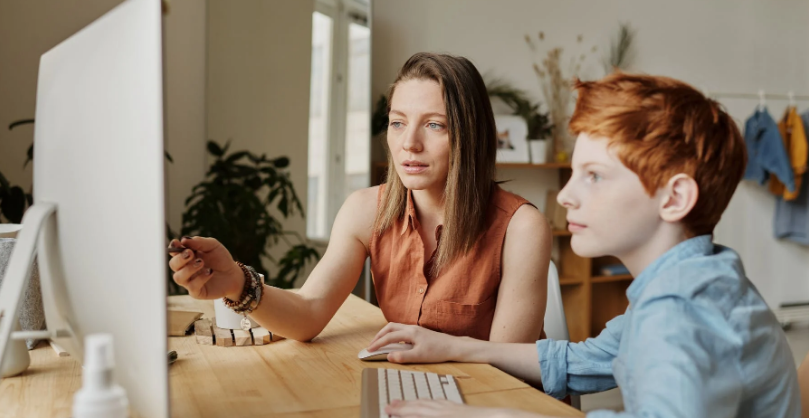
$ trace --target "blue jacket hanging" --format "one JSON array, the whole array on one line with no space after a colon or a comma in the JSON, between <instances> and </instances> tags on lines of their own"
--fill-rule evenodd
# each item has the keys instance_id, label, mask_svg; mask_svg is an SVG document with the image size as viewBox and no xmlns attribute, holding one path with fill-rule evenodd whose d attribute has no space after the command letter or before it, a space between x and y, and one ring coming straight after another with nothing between
<instances>
[{"instance_id":1,"label":"blue jacket hanging","mask_svg":"<svg viewBox=\"0 0 809 418\"><path fill-rule=\"evenodd\" d=\"M794 174L779 131L776 123L765 108L757 110L745 123L744 137L748 153L748 162L743 179L755 181L762 185L768 180L770 174L774 175L791 191L795 190Z\"/></svg>"}]
</instances>

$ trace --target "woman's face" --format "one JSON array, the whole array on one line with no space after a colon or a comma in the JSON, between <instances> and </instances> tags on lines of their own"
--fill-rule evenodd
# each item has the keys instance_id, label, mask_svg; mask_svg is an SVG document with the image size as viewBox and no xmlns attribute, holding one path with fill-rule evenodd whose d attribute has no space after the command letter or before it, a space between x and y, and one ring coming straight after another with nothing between
<instances>
[{"instance_id":1,"label":"woman's face","mask_svg":"<svg viewBox=\"0 0 809 418\"><path fill-rule=\"evenodd\" d=\"M450 155L450 146L447 125L446 107L443 98L442 91L438 83L432 80L413 79L399 82L391 99L391 110L389 114L389 124L387 134L387 141L396 170L405 187L412 190L424 190L429 189L443 191L448 176Z\"/></svg>"}]
</instances>

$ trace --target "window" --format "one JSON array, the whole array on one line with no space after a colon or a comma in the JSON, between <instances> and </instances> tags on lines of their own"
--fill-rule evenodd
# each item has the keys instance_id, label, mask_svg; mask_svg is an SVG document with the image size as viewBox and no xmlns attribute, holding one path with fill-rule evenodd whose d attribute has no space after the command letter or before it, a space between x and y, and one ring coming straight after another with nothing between
<instances>
[{"instance_id":1,"label":"window","mask_svg":"<svg viewBox=\"0 0 809 418\"><path fill-rule=\"evenodd\" d=\"M310 94L307 236L312 239L327 240L335 217L346 198L353 192L370 185L370 126L371 110L370 87L370 31L367 25L367 5L354 0L321 0L316 3L316 10L313 14Z\"/></svg>"},{"instance_id":2,"label":"window","mask_svg":"<svg viewBox=\"0 0 809 418\"><path fill-rule=\"evenodd\" d=\"M328 167L327 161L328 141L329 137L328 132L329 105L332 73L332 51L333 21L331 17L319 12L313 12L311 69L310 84L309 141L308 150L307 236L315 238L327 237L326 227L327 199L327 181Z\"/></svg>"}]
</instances>

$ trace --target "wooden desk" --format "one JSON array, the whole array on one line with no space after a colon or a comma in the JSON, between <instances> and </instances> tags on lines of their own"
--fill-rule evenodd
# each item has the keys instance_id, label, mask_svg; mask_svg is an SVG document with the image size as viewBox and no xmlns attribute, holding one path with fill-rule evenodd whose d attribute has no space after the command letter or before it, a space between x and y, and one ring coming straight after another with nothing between
<instances>
[{"instance_id":1,"label":"wooden desk","mask_svg":"<svg viewBox=\"0 0 809 418\"><path fill-rule=\"evenodd\" d=\"M258 347L223 347L198 345L193 337L169 337L169 348L178 352L179 360L169 367L171 412L172 417L259 417L270 416L293 417L360 417L361 370L369 366L424 371L455 375L468 405L511 407L550 415L579 417L583 414L489 365L453 363L431 365L403 366L382 362L360 362L356 354L368 344L377 331L386 323L379 309L352 295L344 304L323 332L310 343L285 340ZM70 417L73 394L81 387L81 367L72 357L58 357L48 345L42 344L31 352L32 365L23 375L6 379L0 385L0 417ZM213 317L212 302L196 301L187 296L169 297L169 309L204 311L204 317Z\"/></svg>"}]
</instances>

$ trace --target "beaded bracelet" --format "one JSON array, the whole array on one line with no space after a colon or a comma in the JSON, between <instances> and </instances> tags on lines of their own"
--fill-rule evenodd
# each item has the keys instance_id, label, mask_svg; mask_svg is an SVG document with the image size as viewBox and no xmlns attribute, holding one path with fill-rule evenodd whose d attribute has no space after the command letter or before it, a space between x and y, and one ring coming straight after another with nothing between
<instances>
[{"instance_id":1,"label":"beaded bracelet","mask_svg":"<svg viewBox=\"0 0 809 418\"><path fill-rule=\"evenodd\" d=\"M263 287L263 276L257 273L252 267L245 265L241 262L237 262L245 277L245 282L243 290L238 301L233 301L226 297L223 297L223 301L226 306L238 314L242 314L244 317L241 322L241 329L248 330L252 327L247 315L257 308L261 299Z\"/></svg>"}]
</instances>

